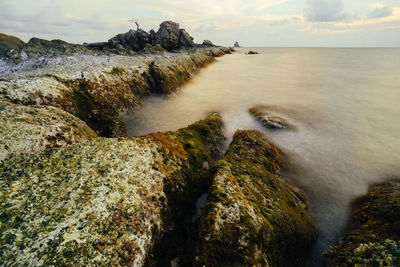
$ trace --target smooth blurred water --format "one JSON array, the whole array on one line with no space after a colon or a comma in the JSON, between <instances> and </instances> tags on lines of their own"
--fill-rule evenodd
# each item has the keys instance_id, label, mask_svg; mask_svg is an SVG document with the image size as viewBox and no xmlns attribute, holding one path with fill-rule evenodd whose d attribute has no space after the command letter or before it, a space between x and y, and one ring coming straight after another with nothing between
<instances>
[{"instance_id":1,"label":"smooth blurred water","mask_svg":"<svg viewBox=\"0 0 400 267\"><path fill-rule=\"evenodd\" d=\"M240 48L237 53L225 56L201 71L195 78L173 95L166 97L152 97L125 119L131 135L139 135L155 131L176 130L204 117L208 113L216 111L221 113L226 124L226 134L230 138L236 129L259 129L273 142L286 152L294 168L286 174L288 180L305 191L310 198L312 215L320 230L320 236L313 254L314 265L321 265L319 255L336 241L346 223L350 200L367 192L368 185L400 174L400 48L363 49L341 48ZM271 111L280 114L299 127L297 132L265 131L248 113L248 109L255 105L268 105ZM244 55L249 50L259 51L259 55Z\"/></svg>"}]
</instances>

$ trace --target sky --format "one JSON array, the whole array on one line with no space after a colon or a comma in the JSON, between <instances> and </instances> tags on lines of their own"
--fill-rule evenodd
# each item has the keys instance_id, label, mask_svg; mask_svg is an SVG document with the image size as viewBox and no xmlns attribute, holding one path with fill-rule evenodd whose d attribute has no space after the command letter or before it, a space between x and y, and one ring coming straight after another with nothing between
<instances>
[{"instance_id":1,"label":"sky","mask_svg":"<svg viewBox=\"0 0 400 267\"><path fill-rule=\"evenodd\" d=\"M137 28L130 20L135 19L143 30L157 29L162 21L169 20L177 22L193 36L195 42L200 43L206 38L216 44L230 46L237 40L242 46L290 47L400 47L400 0L241 0L109 0L0 0L0 32L16 36L27 42L32 36L47 39L61 39L75 43L106 41L118 33L126 32L131 28Z\"/></svg>"}]
</instances>

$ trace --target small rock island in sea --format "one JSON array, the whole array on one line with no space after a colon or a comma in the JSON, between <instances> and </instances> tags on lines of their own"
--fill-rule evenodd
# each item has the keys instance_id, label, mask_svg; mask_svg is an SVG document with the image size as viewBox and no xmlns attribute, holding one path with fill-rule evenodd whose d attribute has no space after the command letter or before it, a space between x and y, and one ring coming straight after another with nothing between
<instances>
[{"instance_id":1,"label":"small rock island in sea","mask_svg":"<svg viewBox=\"0 0 400 267\"><path fill-rule=\"evenodd\" d=\"M318 235L318 230L309 213L308 199L300 190L293 187L282 177L281 169L285 162L284 153L256 130L237 131L227 150L222 117L216 113L205 114L203 119L174 132L160 132L129 138L121 113L133 110L147 97L154 94L171 94L186 82L201 68L213 62L217 57L232 53L234 49L216 46L208 40L196 45L192 37L175 22L164 21L157 31L132 30L115 36L104 42L80 45L58 40L50 41L34 38L27 43L8 35L0 35L0 226L0 263L5 266L261 266L307 266L311 248ZM398 237L387 233L399 231L398 182L379 185L357 204L351 232L325 256L330 266L375 263L377 254L385 262L398 263L399 251ZM249 111L267 128L294 129L286 120L257 107ZM201 213L196 217L196 201L206 194L207 199ZM388 214L390 203L397 203ZM371 209L375 204L382 212Z\"/></svg>"}]
</instances>

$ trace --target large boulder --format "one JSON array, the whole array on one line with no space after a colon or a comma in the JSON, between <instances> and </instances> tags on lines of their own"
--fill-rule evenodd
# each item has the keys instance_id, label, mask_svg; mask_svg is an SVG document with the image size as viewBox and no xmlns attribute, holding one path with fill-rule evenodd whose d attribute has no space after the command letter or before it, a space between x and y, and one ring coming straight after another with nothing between
<instances>
[{"instance_id":1,"label":"large boulder","mask_svg":"<svg viewBox=\"0 0 400 267\"><path fill-rule=\"evenodd\" d=\"M328 251L324 253L324 258L328 267L339 266L400 266L400 180L395 181L390 181L373 185L367 194L354 201L353 208L346 234L341 238L337 244Z\"/></svg>"},{"instance_id":2,"label":"large boulder","mask_svg":"<svg viewBox=\"0 0 400 267\"><path fill-rule=\"evenodd\" d=\"M96 133L91 129L82 121L74 116L58 108L49 106L34 106L17 105L4 101L0 101L0 161L23 154L36 153L46 149L56 148L77 142L80 142L93 139L97 137Z\"/></svg>"},{"instance_id":3,"label":"large boulder","mask_svg":"<svg viewBox=\"0 0 400 267\"><path fill-rule=\"evenodd\" d=\"M193 41L193 37L192 37L186 32L187 31L183 29L179 30L181 31L179 41L179 46L182 47L193 47L195 45Z\"/></svg>"},{"instance_id":4,"label":"large boulder","mask_svg":"<svg viewBox=\"0 0 400 267\"><path fill-rule=\"evenodd\" d=\"M181 30L179 28L179 24L171 21L165 21L160 24L160 29L156 32L155 37L153 44L159 44L164 48L168 50L172 50L176 48L178 48L181 34Z\"/></svg>"},{"instance_id":5,"label":"large boulder","mask_svg":"<svg viewBox=\"0 0 400 267\"><path fill-rule=\"evenodd\" d=\"M111 48L121 48L130 49L135 51L139 51L145 48L146 44L151 44L152 42L151 35L145 31L141 29L137 29L139 30L130 30L129 32L125 33L119 34L108 40L108 46Z\"/></svg>"},{"instance_id":6,"label":"large boulder","mask_svg":"<svg viewBox=\"0 0 400 267\"><path fill-rule=\"evenodd\" d=\"M280 151L273 145L264 140L259 132L251 131L237 131L223 159L219 161L214 169L215 174L208 195L208 199L202 215L199 237L197 245L195 261L195 266L301 266L309 253L313 242L317 237L318 231L308 212L307 198L301 193L280 179L279 175Z\"/></svg>"},{"instance_id":7,"label":"large boulder","mask_svg":"<svg viewBox=\"0 0 400 267\"><path fill-rule=\"evenodd\" d=\"M185 216L194 198L198 196L204 182L200 173L205 161L211 162L223 140L221 116L215 114L186 128L173 132L157 133L139 137L112 139L100 138L84 143L79 143L33 155L18 157L0 163L0 210L1 214L0 227L0 261L4 266L140 266L144 264L153 247L166 233L172 229L174 220Z\"/></svg>"}]
</instances>

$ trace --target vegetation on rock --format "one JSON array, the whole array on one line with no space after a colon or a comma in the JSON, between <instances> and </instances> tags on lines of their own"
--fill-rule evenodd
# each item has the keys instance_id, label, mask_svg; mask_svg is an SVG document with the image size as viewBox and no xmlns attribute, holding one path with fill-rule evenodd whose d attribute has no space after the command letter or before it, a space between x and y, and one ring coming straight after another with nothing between
<instances>
[{"instance_id":1,"label":"vegetation on rock","mask_svg":"<svg viewBox=\"0 0 400 267\"><path fill-rule=\"evenodd\" d=\"M324 253L324 258L327 266L400 266L400 181L389 181L382 183L373 185L367 194L354 201L353 205L353 209L347 231L344 237L340 239L338 243L328 251Z\"/></svg>"},{"instance_id":2,"label":"vegetation on rock","mask_svg":"<svg viewBox=\"0 0 400 267\"><path fill-rule=\"evenodd\" d=\"M273 145L264 140L258 132L252 131L237 131L223 159L219 161L213 169L214 174L211 187L208 193L208 199L202 215L198 244L196 249L195 266L298 266L303 264L317 235L317 229L307 211L308 206L293 188L279 178L280 151Z\"/></svg>"},{"instance_id":3,"label":"vegetation on rock","mask_svg":"<svg viewBox=\"0 0 400 267\"><path fill-rule=\"evenodd\" d=\"M204 161L212 161L213 151L208 148L219 146L219 142L223 139L221 117L215 114L199 122L176 132L157 133L141 137L111 139L99 138L83 143L78 143L55 150L47 150L41 153L16 157L0 163L0 205L1 211L0 232L0 262L6 265L70 265L74 266L91 265L99 266L112 265L135 266L143 264L151 252L154 244L173 228L175 220L193 206L192 200L203 182L199 174Z\"/></svg>"}]
</instances>

